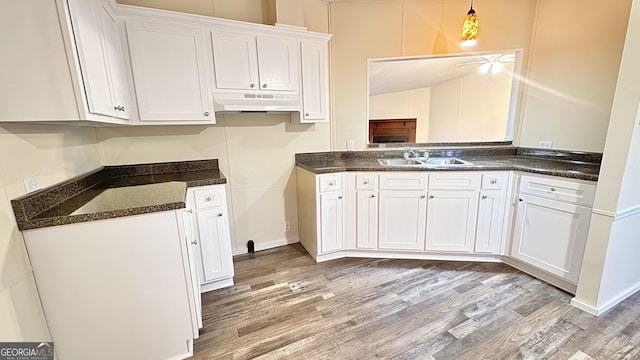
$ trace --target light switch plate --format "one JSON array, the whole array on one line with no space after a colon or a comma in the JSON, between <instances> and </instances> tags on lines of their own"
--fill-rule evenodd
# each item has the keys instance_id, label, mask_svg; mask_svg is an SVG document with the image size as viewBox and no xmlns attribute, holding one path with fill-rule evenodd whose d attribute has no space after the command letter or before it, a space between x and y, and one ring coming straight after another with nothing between
<instances>
[{"instance_id":1,"label":"light switch plate","mask_svg":"<svg viewBox=\"0 0 640 360\"><path fill-rule=\"evenodd\" d=\"M538 141L538 147L540 148L547 149L551 149L553 145L553 142L551 141Z\"/></svg>"},{"instance_id":2,"label":"light switch plate","mask_svg":"<svg viewBox=\"0 0 640 360\"><path fill-rule=\"evenodd\" d=\"M354 151L355 149L354 140L350 140L352 139L348 140L347 141L347 145L346 143L347 149L347 151Z\"/></svg>"}]
</instances>

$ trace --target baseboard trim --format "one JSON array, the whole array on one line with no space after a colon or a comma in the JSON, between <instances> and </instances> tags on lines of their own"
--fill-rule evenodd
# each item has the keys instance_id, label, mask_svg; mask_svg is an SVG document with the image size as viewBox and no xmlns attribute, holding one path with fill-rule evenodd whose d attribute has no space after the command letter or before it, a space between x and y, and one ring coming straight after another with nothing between
<instances>
[{"instance_id":1,"label":"baseboard trim","mask_svg":"<svg viewBox=\"0 0 640 360\"><path fill-rule=\"evenodd\" d=\"M300 242L298 237L293 237L291 238L278 240L266 243L259 243L255 244L254 251L260 251L296 243ZM233 256L240 255L248 253L248 249L246 248L235 249L231 252Z\"/></svg>"},{"instance_id":2,"label":"baseboard trim","mask_svg":"<svg viewBox=\"0 0 640 360\"><path fill-rule=\"evenodd\" d=\"M583 302L579 300L578 301L575 297L571 299L570 304L575 307L592 315L598 316L602 313L598 311L598 309Z\"/></svg>"},{"instance_id":3,"label":"baseboard trim","mask_svg":"<svg viewBox=\"0 0 640 360\"><path fill-rule=\"evenodd\" d=\"M572 294L576 294L577 285L570 282L564 279L558 277L543 270L537 268L512 257L502 256L502 262L548 283Z\"/></svg>"},{"instance_id":4,"label":"baseboard trim","mask_svg":"<svg viewBox=\"0 0 640 360\"><path fill-rule=\"evenodd\" d=\"M608 301L600 306L594 307L583 302L575 298L571 299L571 305L572 305L595 316L599 316L603 314L617 305L632 295L640 290L640 282L634 286L628 289L614 298Z\"/></svg>"}]
</instances>

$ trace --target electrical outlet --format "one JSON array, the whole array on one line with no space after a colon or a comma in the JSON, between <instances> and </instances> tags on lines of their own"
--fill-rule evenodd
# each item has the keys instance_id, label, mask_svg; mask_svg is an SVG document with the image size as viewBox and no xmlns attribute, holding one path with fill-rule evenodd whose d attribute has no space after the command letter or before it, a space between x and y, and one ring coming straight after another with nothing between
<instances>
[{"instance_id":1,"label":"electrical outlet","mask_svg":"<svg viewBox=\"0 0 640 360\"><path fill-rule=\"evenodd\" d=\"M551 141L538 141L538 147L540 148L547 149L551 149L553 145L553 142Z\"/></svg>"},{"instance_id":2,"label":"electrical outlet","mask_svg":"<svg viewBox=\"0 0 640 360\"><path fill-rule=\"evenodd\" d=\"M29 193L40 189L41 185L39 176L35 176L31 177L25 178L23 180L26 193Z\"/></svg>"},{"instance_id":3,"label":"electrical outlet","mask_svg":"<svg viewBox=\"0 0 640 360\"><path fill-rule=\"evenodd\" d=\"M283 226L284 233L285 232L290 232L291 230L291 228L290 221L284 221Z\"/></svg>"},{"instance_id":4,"label":"electrical outlet","mask_svg":"<svg viewBox=\"0 0 640 360\"><path fill-rule=\"evenodd\" d=\"M354 140L350 139L346 141L347 151L354 151L355 149Z\"/></svg>"}]
</instances>

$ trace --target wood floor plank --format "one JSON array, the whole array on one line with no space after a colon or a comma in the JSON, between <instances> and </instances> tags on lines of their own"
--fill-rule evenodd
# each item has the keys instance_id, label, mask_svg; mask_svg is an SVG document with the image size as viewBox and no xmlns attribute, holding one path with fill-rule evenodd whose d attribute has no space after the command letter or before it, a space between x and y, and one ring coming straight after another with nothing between
<instances>
[{"instance_id":1,"label":"wood floor plank","mask_svg":"<svg viewBox=\"0 0 640 360\"><path fill-rule=\"evenodd\" d=\"M234 257L235 286L202 294L204 328L194 344L193 360L216 359L269 359L340 360L383 359L421 360L480 359L585 360L640 359L640 294L634 295L601 317L595 317L570 306L571 295L504 264L387 259L345 258L317 264L298 243L282 247Z\"/></svg>"}]
</instances>

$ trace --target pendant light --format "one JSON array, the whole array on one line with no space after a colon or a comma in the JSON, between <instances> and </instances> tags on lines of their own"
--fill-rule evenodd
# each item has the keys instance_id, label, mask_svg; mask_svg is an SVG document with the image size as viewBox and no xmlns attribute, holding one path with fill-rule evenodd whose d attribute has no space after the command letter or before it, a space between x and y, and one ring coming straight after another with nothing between
<instances>
[{"instance_id":1,"label":"pendant light","mask_svg":"<svg viewBox=\"0 0 640 360\"><path fill-rule=\"evenodd\" d=\"M473 0L471 0L471 5L470 9L467 14L464 22L462 28L461 37L462 41L461 46L465 47L469 47L475 45L477 41L478 35L478 21L475 10L473 8Z\"/></svg>"}]
</instances>

